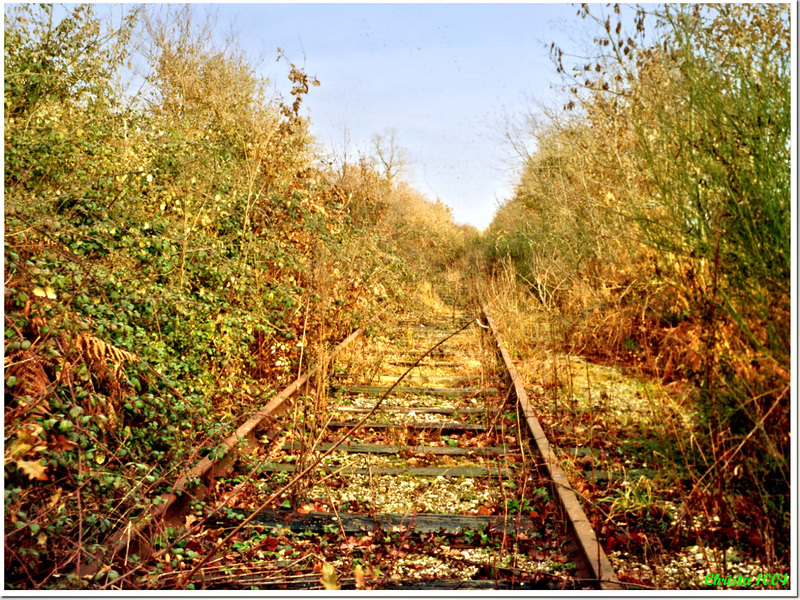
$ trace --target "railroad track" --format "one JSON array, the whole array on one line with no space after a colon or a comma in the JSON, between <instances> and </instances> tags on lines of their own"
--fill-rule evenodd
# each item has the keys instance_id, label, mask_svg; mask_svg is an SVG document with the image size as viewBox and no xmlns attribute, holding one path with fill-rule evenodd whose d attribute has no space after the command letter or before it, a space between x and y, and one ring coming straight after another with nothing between
<instances>
[{"instance_id":1,"label":"railroad track","mask_svg":"<svg viewBox=\"0 0 800 600\"><path fill-rule=\"evenodd\" d=\"M486 309L470 312L449 308L442 312L400 320L385 337L351 336L335 351L325 369L307 373L281 393L182 478L150 513L116 534L109 543L115 559L90 565L81 575L95 578L112 563L128 582L138 573L137 585L158 588L229 589L303 589L329 587L406 590L463 589L617 589L621 587L539 425L516 371ZM167 566L154 574L141 565L157 559Z\"/></svg>"}]
</instances>

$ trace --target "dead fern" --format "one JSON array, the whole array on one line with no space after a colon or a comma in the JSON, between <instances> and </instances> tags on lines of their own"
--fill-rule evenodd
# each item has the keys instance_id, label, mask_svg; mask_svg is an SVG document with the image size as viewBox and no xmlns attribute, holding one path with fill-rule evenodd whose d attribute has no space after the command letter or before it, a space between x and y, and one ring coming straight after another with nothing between
<instances>
[{"instance_id":1,"label":"dead fern","mask_svg":"<svg viewBox=\"0 0 800 600\"><path fill-rule=\"evenodd\" d=\"M114 347L101 339L87 335L80 335L76 340L76 345L90 370L100 384L108 390L107 405L98 407L93 404L85 407L89 414L96 414L98 410L104 408L112 426L116 424L116 414L122 399L130 393L131 389L123 375L123 365L127 363L138 362L138 357L130 352ZM107 362L111 362L111 369L108 368Z\"/></svg>"},{"instance_id":2,"label":"dead fern","mask_svg":"<svg viewBox=\"0 0 800 600\"><path fill-rule=\"evenodd\" d=\"M15 362L8 361L10 357L6 357L6 379L13 376L17 381L16 385L11 389L14 396L29 396L36 398L47 391L50 381L38 356L30 351L26 350L14 356Z\"/></svg>"},{"instance_id":3,"label":"dead fern","mask_svg":"<svg viewBox=\"0 0 800 600\"><path fill-rule=\"evenodd\" d=\"M137 362L138 358L133 354L115 347L107 343L101 339L86 335L81 335L76 340L77 347L83 354L90 366L97 367L105 364L107 360L112 362L113 368L113 376L118 379L124 362Z\"/></svg>"}]
</instances>

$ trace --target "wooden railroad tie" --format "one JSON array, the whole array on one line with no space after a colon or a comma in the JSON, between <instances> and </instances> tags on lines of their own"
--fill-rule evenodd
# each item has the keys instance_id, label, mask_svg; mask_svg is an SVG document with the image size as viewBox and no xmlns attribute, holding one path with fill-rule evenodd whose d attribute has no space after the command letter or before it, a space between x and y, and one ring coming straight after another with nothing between
<instances>
[{"instance_id":1,"label":"wooden railroad tie","mask_svg":"<svg viewBox=\"0 0 800 600\"><path fill-rule=\"evenodd\" d=\"M460 467L456 466L446 467L350 467L320 466L316 468L324 472L337 473L345 475L408 475L420 477L447 477L470 478L481 478L496 477L509 478L513 477L513 470L506 468L493 468L466 466ZM287 472L292 473L298 470L298 465L291 463L266 462L261 469L262 472Z\"/></svg>"},{"instance_id":2,"label":"wooden railroad tie","mask_svg":"<svg viewBox=\"0 0 800 600\"><path fill-rule=\"evenodd\" d=\"M487 388L461 388L443 387L439 388L431 387L401 386L397 386L392 390L391 395L404 395L443 396L490 396L497 395L498 389L493 387ZM361 394L366 395L381 395L385 394L389 387L376 386L345 386L331 385L331 391L336 392L340 392L353 395Z\"/></svg>"},{"instance_id":3,"label":"wooden railroad tie","mask_svg":"<svg viewBox=\"0 0 800 600\"><path fill-rule=\"evenodd\" d=\"M384 531L411 531L415 533L432 533L461 534L467 531L485 531L489 533L503 534L514 537L521 533L527 535L538 528L531 519L512 514L480 516L427 513L420 513L415 515L391 513L343 513L311 512L302 514L290 509L269 509L259 512L251 522L251 526L262 526L277 529L288 529L293 532L300 533L307 531L314 533L324 533L335 527L337 531L343 530L348 535L380 529ZM241 514L246 518L252 515L253 511L242 509L232 509L237 513Z\"/></svg>"},{"instance_id":4,"label":"wooden railroad tie","mask_svg":"<svg viewBox=\"0 0 800 600\"><path fill-rule=\"evenodd\" d=\"M508 446L494 447L462 447L440 446L403 446L384 444L348 443L339 446L336 450L347 453L388 454L398 454L405 451L415 454L428 454L454 456L504 456L521 457L520 452L510 452ZM283 445L282 449L286 451L292 451L301 449L301 444L297 441ZM317 450L324 452L333 447L334 443L322 443L317 446Z\"/></svg>"}]
</instances>

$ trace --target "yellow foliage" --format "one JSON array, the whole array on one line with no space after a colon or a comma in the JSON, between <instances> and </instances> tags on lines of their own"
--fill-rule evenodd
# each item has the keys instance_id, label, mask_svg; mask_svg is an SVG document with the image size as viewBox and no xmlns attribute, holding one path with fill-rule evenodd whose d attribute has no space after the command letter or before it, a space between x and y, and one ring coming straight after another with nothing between
<instances>
[{"instance_id":1,"label":"yellow foliage","mask_svg":"<svg viewBox=\"0 0 800 600\"><path fill-rule=\"evenodd\" d=\"M360 564L359 564L354 567L354 577L356 584L356 589L362 590L367 589L366 587L364 570Z\"/></svg>"},{"instance_id":2,"label":"yellow foliage","mask_svg":"<svg viewBox=\"0 0 800 600\"><path fill-rule=\"evenodd\" d=\"M322 575L320 580L325 590L340 590L341 586L338 579L338 575L335 568L327 562L325 562L322 567Z\"/></svg>"},{"instance_id":3,"label":"yellow foliage","mask_svg":"<svg viewBox=\"0 0 800 600\"><path fill-rule=\"evenodd\" d=\"M6 444L4 460L6 465L13 463L32 480L47 480L46 465L42 465L39 459L31 457L46 448L46 444L39 436L43 431L42 427L36 424L27 424L20 429L14 439Z\"/></svg>"}]
</instances>

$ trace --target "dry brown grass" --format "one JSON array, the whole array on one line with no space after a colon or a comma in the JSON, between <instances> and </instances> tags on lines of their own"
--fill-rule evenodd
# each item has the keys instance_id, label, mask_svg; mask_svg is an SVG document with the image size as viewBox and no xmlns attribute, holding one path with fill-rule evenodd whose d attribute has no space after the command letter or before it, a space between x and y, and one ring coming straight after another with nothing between
<instances>
[{"instance_id":1,"label":"dry brown grass","mask_svg":"<svg viewBox=\"0 0 800 600\"><path fill-rule=\"evenodd\" d=\"M581 471L588 458L567 458L567 468L578 477L575 484L588 502L596 504L596 516L611 524L616 519L668 510L675 520L666 537L653 536L644 551L654 564L673 567L688 539L695 539L716 557L716 548L736 547L764 568L783 568L785 535L781 525L768 517L780 502L779 483L769 484L753 476L760 471L752 456L757 447L763 460L780 466L789 443L789 425L782 407L788 397L789 375L776 360L759 355L744 338L736 324L719 318L712 347L703 323L679 316L674 322L653 318L655 314L671 314L665 308L677 295L661 287L618 287L577 284L575 297L556 306L547 304L519 279L507 263L488 284L488 303L521 373L551 442L563 447L601 448L607 456L591 464L594 472L621 468L616 458L627 456L627 447L647 448L647 466L658 474L644 482L634 476L625 487L583 481ZM709 351L717 355L716 367L730 370L725 379L719 378L715 393L726 402L740 398L733 405L715 407L720 420L719 436L708 438L708 407L703 404L703 391L697 384L705 372ZM736 433L735 427L743 421L756 424ZM753 498L741 495L747 480ZM610 539L619 536L608 528Z\"/></svg>"}]
</instances>

